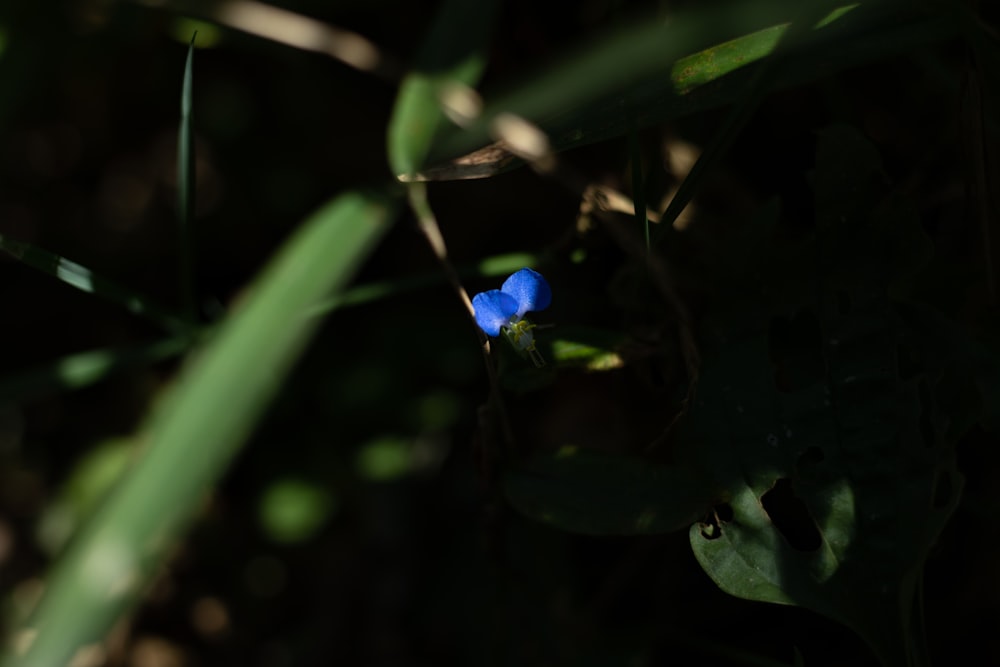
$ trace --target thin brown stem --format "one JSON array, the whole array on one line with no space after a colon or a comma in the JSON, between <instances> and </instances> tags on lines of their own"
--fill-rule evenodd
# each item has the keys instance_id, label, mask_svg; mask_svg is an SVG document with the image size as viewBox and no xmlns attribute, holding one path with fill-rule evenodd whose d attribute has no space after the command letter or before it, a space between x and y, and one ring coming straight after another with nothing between
<instances>
[{"instance_id":1,"label":"thin brown stem","mask_svg":"<svg viewBox=\"0 0 1000 667\"><path fill-rule=\"evenodd\" d=\"M474 309L470 298L462 283L457 271L448 257L446 244L437 221L427 199L426 186L424 182L407 183L408 198L415 215L420 229L445 272L447 279L464 306L479 340L490 385L490 404L502 431L506 453L513 451L515 439L501 391L492 356L490 339L485 335L476 322ZM503 452L492 452L495 459Z\"/></svg>"}]
</instances>

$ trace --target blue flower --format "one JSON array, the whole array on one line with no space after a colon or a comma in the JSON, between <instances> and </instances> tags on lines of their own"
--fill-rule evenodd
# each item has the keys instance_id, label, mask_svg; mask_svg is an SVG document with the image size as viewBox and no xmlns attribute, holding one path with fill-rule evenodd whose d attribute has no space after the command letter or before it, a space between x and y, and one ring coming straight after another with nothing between
<instances>
[{"instance_id":1,"label":"blue flower","mask_svg":"<svg viewBox=\"0 0 1000 667\"><path fill-rule=\"evenodd\" d=\"M475 295L472 300L476 322L487 335L495 338L503 333L516 349L529 353L536 365L540 365L541 359L536 350L531 329L535 326L522 319L527 312L543 310L551 304L551 289L543 276L530 268L522 268L507 278L500 290L489 290Z\"/></svg>"},{"instance_id":2,"label":"blue flower","mask_svg":"<svg viewBox=\"0 0 1000 667\"><path fill-rule=\"evenodd\" d=\"M543 276L530 268L522 268L507 279L499 290L490 290L478 294L472 299L476 322L485 333L493 337L499 336L502 328L520 321L526 312L542 310L551 304L551 289Z\"/></svg>"}]
</instances>

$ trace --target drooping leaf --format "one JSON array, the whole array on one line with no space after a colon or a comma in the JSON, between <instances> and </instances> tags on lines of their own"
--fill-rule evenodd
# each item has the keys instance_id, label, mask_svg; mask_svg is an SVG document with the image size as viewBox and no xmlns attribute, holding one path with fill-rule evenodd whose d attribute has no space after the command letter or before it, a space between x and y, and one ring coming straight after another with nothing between
<instances>
[{"instance_id":1,"label":"drooping leaf","mask_svg":"<svg viewBox=\"0 0 1000 667\"><path fill-rule=\"evenodd\" d=\"M422 166L436 136L448 120L443 109L449 95L463 95L464 87L475 85L485 67L488 38L497 4L494 0L472 3L461 0L448 0L441 8L416 60L414 71L407 76L401 85L388 129L388 159L394 175L406 179L417 173Z\"/></svg>"}]
</instances>

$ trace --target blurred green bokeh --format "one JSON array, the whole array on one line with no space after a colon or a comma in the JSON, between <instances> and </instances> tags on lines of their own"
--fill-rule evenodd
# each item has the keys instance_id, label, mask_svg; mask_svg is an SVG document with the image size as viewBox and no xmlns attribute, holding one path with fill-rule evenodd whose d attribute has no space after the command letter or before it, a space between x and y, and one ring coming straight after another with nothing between
<instances>
[{"instance_id":1,"label":"blurred green bokeh","mask_svg":"<svg viewBox=\"0 0 1000 667\"><path fill-rule=\"evenodd\" d=\"M259 519L262 529L267 537L275 542L290 543L304 542L316 535L323 526L337 510L337 501L330 491L322 486L299 479L284 478L273 481L264 491L259 502Z\"/></svg>"}]
</instances>

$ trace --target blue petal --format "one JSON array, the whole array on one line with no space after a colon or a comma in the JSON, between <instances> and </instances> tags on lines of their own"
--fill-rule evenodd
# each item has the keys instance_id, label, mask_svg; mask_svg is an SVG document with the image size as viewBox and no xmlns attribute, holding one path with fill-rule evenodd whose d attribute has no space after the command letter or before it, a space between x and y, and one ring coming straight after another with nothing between
<instances>
[{"instance_id":1,"label":"blue petal","mask_svg":"<svg viewBox=\"0 0 1000 667\"><path fill-rule=\"evenodd\" d=\"M513 297L517 303L516 314L517 318L522 317L526 312L543 310L550 305L552 296L550 287L543 276L530 268L523 268L513 274L503 283L501 291Z\"/></svg>"},{"instance_id":2,"label":"blue petal","mask_svg":"<svg viewBox=\"0 0 1000 667\"><path fill-rule=\"evenodd\" d=\"M476 322L485 333L494 337L499 336L501 327L510 323L512 317L517 313L518 303L514 297L499 290L490 290L475 295L472 300Z\"/></svg>"}]
</instances>

